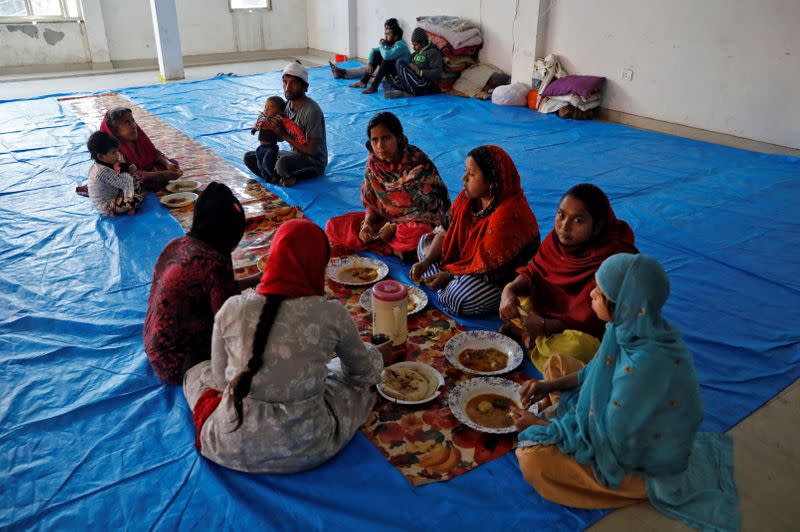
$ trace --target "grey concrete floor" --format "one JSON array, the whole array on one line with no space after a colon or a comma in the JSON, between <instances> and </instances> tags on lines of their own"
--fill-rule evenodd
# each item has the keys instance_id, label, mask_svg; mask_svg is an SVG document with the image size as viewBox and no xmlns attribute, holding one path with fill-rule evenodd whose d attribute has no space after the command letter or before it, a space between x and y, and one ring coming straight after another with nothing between
<instances>
[{"instance_id":1,"label":"grey concrete floor","mask_svg":"<svg viewBox=\"0 0 800 532\"><path fill-rule=\"evenodd\" d=\"M730 433L734 440L735 476L741 502L742 522L744 531L771 531L800 530L800 379L732 429ZM90 92L148 85L158 83L158 70L132 72L85 74L70 72L66 78L37 79L33 76L22 79L18 76L0 76L0 99L29 98L56 93ZM590 529L594 532L607 532L623 530L674 531L691 529L657 512L647 502L611 513ZM207 79L221 72L243 75L279 70L290 60L299 59L308 66L316 66L325 63L325 59L316 56L307 55L286 58L202 66L190 66L185 69L186 80Z\"/></svg>"}]
</instances>

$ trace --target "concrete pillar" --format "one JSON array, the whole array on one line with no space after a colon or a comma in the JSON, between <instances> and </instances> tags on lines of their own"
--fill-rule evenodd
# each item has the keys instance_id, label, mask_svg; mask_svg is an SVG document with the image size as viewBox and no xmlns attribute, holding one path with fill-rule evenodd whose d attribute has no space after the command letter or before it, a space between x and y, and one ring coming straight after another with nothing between
<instances>
[{"instance_id":1,"label":"concrete pillar","mask_svg":"<svg viewBox=\"0 0 800 532\"><path fill-rule=\"evenodd\" d=\"M111 60L109 52L108 43L103 13L100 0L82 0L82 5L86 36L86 45L88 49L92 64L92 68L111 68Z\"/></svg>"},{"instance_id":2,"label":"concrete pillar","mask_svg":"<svg viewBox=\"0 0 800 532\"><path fill-rule=\"evenodd\" d=\"M150 0L151 10L161 78L165 80L177 80L184 79L184 71L181 46L179 37L178 22L175 0Z\"/></svg>"},{"instance_id":3,"label":"concrete pillar","mask_svg":"<svg viewBox=\"0 0 800 532\"><path fill-rule=\"evenodd\" d=\"M345 0L347 11L347 27L345 32L348 37L347 48L346 53L349 58L354 58L358 56L357 35L357 0Z\"/></svg>"},{"instance_id":4,"label":"concrete pillar","mask_svg":"<svg viewBox=\"0 0 800 532\"><path fill-rule=\"evenodd\" d=\"M543 18L539 17L541 4L548 4L548 0L520 0L518 5L513 23L512 68L511 73L512 83L521 82L530 85L533 71L533 64L536 58L537 48L537 38L543 31Z\"/></svg>"}]
</instances>

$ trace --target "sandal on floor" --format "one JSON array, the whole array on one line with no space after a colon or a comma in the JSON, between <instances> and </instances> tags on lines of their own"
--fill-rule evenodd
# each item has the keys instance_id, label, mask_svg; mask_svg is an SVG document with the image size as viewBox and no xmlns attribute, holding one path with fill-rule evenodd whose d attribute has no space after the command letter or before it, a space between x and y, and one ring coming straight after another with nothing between
<instances>
[{"instance_id":1,"label":"sandal on floor","mask_svg":"<svg viewBox=\"0 0 800 532\"><path fill-rule=\"evenodd\" d=\"M350 86L348 87L355 88L362 88L366 87L366 84L360 81L348 85Z\"/></svg>"}]
</instances>

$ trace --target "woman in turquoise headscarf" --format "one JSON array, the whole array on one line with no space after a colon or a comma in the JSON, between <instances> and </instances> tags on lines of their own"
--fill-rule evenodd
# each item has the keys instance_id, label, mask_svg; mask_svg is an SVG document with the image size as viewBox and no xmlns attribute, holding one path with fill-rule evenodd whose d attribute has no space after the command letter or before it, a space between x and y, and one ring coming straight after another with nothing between
<instances>
[{"instance_id":1,"label":"woman in turquoise headscarf","mask_svg":"<svg viewBox=\"0 0 800 532\"><path fill-rule=\"evenodd\" d=\"M546 368L544 381L533 381L522 388L523 406L539 400L557 402L556 416L546 421L517 408L512 412L520 432L517 454L523 475L544 498L569 506L584 508L610 508L626 506L649 498L656 508L699 527L725 530L738 528L737 497L732 478L732 455L730 439L726 435L698 433L703 416L698 380L691 355L679 334L660 314L669 294L669 280L657 260L643 255L617 254L604 261L596 275L597 287L592 293L592 308L608 324L598 353L587 366L560 354L551 358Z\"/></svg>"}]
</instances>

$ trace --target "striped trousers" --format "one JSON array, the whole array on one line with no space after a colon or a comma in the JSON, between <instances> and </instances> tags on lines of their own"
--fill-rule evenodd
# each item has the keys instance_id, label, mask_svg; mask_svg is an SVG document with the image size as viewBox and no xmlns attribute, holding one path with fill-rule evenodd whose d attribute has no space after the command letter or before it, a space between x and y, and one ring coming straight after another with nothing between
<instances>
[{"instance_id":1,"label":"striped trousers","mask_svg":"<svg viewBox=\"0 0 800 532\"><path fill-rule=\"evenodd\" d=\"M450 313L460 316L477 316L498 313L502 293L499 287L487 281L482 275L457 275L443 288L437 291L438 298L443 307ZM418 256L421 261L425 256L425 248L432 234L427 234L420 239L417 250ZM430 266L422 276L424 279L442 271L441 263L437 261Z\"/></svg>"}]
</instances>

